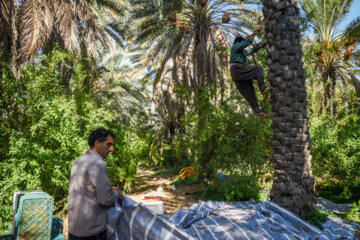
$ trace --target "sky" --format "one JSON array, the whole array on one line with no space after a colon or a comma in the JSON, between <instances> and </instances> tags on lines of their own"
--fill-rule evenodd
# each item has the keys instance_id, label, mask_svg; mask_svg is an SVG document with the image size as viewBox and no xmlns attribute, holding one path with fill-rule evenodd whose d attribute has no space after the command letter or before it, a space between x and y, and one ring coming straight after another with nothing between
<instances>
[{"instance_id":1,"label":"sky","mask_svg":"<svg viewBox=\"0 0 360 240\"><path fill-rule=\"evenodd\" d=\"M344 21L340 23L338 31L339 30L344 30L349 23L353 21L356 17L360 16L360 0L354 0L353 4L352 5L349 13L348 14L348 15Z\"/></svg>"}]
</instances>

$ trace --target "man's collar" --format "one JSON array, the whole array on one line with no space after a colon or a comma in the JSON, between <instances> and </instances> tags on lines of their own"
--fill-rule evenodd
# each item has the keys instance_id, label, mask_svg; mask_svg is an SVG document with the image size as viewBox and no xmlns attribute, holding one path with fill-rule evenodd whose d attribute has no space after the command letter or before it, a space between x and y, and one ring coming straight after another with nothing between
<instances>
[{"instance_id":1,"label":"man's collar","mask_svg":"<svg viewBox=\"0 0 360 240\"><path fill-rule=\"evenodd\" d=\"M90 154L95 155L99 157L103 160L104 160L102 156L97 152L91 149L89 149L86 153L86 154Z\"/></svg>"}]
</instances>

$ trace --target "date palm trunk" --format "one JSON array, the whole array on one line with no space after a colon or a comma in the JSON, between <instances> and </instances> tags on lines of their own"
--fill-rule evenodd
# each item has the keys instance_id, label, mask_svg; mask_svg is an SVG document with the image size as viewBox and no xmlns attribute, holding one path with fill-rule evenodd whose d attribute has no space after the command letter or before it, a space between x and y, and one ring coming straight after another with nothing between
<instances>
[{"instance_id":1,"label":"date palm trunk","mask_svg":"<svg viewBox=\"0 0 360 240\"><path fill-rule=\"evenodd\" d=\"M15 76L18 76L19 73L17 68L17 63L16 59L17 55L17 43L18 39L17 20L17 11L18 5L17 1L13 0L10 3L10 19L11 39L11 45L12 65L12 69Z\"/></svg>"},{"instance_id":2,"label":"date palm trunk","mask_svg":"<svg viewBox=\"0 0 360 240\"><path fill-rule=\"evenodd\" d=\"M268 42L267 51L268 52L267 63L269 67L268 78L273 88L271 99L272 111L271 115L273 122L273 165L274 169L273 184L270 195L271 200L277 203L281 206L306 218L310 216L316 204L315 182L311 170L311 160L310 147L311 143L309 131L306 95L305 80L302 59L302 49L300 43L300 34L298 17L299 11L293 7L288 7L274 14L265 25L265 36ZM296 5L296 0L290 0L278 1L276 0L263 0L263 11L264 17L268 16L274 11L286 5Z\"/></svg>"}]
</instances>

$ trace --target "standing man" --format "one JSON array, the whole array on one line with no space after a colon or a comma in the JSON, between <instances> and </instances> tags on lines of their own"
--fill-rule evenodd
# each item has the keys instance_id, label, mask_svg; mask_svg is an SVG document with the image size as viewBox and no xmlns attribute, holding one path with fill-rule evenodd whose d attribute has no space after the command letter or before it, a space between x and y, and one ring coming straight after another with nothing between
<instances>
[{"instance_id":1,"label":"standing man","mask_svg":"<svg viewBox=\"0 0 360 240\"><path fill-rule=\"evenodd\" d=\"M99 128L90 133L88 138L88 142L90 149L83 155L77 158L72 165L69 191L68 212L69 234L69 240L106 240L106 214L108 206L113 205L117 199L122 199L122 192L116 187L112 187L108 177L107 168L104 160L113 150L115 135L111 130L107 130L103 128Z\"/></svg>"},{"instance_id":2,"label":"standing man","mask_svg":"<svg viewBox=\"0 0 360 240\"><path fill-rule=\"evenodd\" d=\"M246 57L256 52L261 48L265 46L265 43L262 43L250 49L244 49L251 44L256 34L262 30L262 26L257 29L246 39L240 36L236 37L234 41L234 44L231 48L230 63L231 65L230 70L232 79L235 83L237 88L243 96L248 102L253 110L259 117L264 118L269 118L261 109L256 98L255 93L254 87L252 81L255 78L258 82L259 89L264 96L271 88L271 87L266 88L264 81L264 72L261 66L246 66Z\"/></svg>"}]
</instances>

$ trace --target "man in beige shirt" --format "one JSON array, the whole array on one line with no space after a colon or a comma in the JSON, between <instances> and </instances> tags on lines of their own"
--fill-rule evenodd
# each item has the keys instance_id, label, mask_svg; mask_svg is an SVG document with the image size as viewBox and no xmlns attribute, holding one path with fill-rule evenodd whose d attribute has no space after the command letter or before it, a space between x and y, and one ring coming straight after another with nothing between
<instances>
[{"instance_id":1,"label":"man in beige shirt","mask_svg":"<svg viewBox=\"0 0 360 240\"><path fill-rule=\"evenodd\" d=\"M103 128L98 128L89 134L88 142L91 149L81 156L76 159L72 165L69 192L68 211L69 233L69 240L106 240L106 213L108 206L112 206L117 199L122 199L122 192L116 187L112 187L108 177L107 168L106 164L104 160L113 150L115 135L111 130L107 130Z\"/></svg>"}]
</instances>

